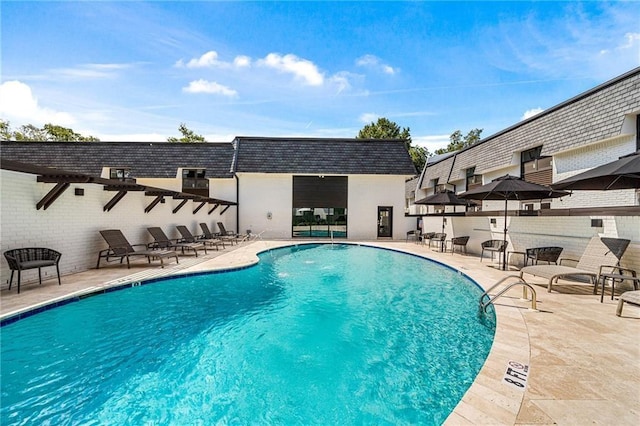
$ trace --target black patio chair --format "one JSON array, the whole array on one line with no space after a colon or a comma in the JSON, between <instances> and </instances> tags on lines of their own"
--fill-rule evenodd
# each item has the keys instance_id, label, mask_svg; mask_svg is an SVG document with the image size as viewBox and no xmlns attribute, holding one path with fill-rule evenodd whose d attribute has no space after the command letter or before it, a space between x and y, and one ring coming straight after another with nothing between
<instances>
[{"instance_id":1,"label":"black patio chair","mask_svg":"<svg viewBox=\"0 0 640 426\"><path fill-rule=\"evenodd\" d=\"M41 270L42 267L55 266L59 285L61 285L59 266L59 261L62 253L52 249L40 247L30 247L28 248L19 248L10 250L3 252L9 266L11 273L9 284L9 289L11 289L14 273L17 269L18 275L17 293L20 293L21 277L21 271L38 268L39 285L42 285Z\"/></svg>"}]
</instances>

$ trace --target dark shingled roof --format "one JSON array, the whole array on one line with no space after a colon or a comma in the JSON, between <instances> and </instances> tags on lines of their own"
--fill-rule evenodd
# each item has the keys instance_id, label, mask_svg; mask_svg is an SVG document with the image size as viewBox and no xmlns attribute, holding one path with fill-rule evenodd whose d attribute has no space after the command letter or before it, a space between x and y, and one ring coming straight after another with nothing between
<instances>
[{"instance_id":1,"label":"dark shingled roof","mask_svg":"<svg viewBox=\"0 0 640 426\"><path fill-rule=\"evenodd\" d=\"M40 166L57 168L73 172L99 177L103 167L120 167L129 168L133 177L146 178L175 178L179 167L206 169L206 176L210 178L232 178L231 167L234 152L232 143L171 143L161 142L157 143L127 142L11 142L3 141L0 145L0 153L2 160L11 160Z\"/></svg>"},{"instance_id":2,"label":"dark shingled roof","mask_svg":"<svg viewBox=\"0 0 640 426\"><path fill-rule=\"evenodd\" d=\"M314 138L283 138L237 137L234 141L237 145L237 150L234 170L238 172L257 173L297 173L328 174L373 174L414 176L416 171L409 154L402 140Z\"/></svg>"}]
</instances>

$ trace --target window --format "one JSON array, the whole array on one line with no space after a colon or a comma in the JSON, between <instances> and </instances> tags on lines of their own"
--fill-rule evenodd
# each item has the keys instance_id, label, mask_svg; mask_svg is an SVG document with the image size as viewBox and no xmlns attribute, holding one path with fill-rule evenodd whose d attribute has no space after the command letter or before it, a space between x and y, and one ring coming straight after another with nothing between
<instances>
[{"instance_id":1,"label":"window","mask_svg":"<svg viewBox=\"0 0 640 426\"><path fill-rule=\"evenodd\" d=\"M475 173L475 165L474 167L466 169L466 186L465 190L469 190L475 187L481 186L482 184L482 175L476 174Z\"/></svg>"},{"instance_id":2,"label":"window","mask_svg":"<svg viewBox=\"0 0 640 426\"><path fill-rule=\"evenodd\" d=\"M433 194L434 192L434 194L438 192L438 186L439 178L434 178L436 179L431 179L431 183L434 189Z\"/></svg>"},{"instance_id":3,"label":"window","mask_svg":"<svg viewBox=\"0 0 640 426\"><path fill-rule=\"evenodd\" d=\"M130 169L126 168L110 168L109 178L118 180L127 181L133 180L130 174Z\"/></svg>"},{"instance_id":4,"label":"window","mask_svg":"<svg viewBox=\"0 0 640 426\"><path fill-rule=\"evenodd\" d=\"M348 188L348 178L344 176L293 176L292 237L306 237L347 238L347 210Z\"/></svg>"},{"instance_id":5,"label":"window","mask_svg":"<svg viewBox=\"0 0 640 426\"><path fill-rule=\"evenodd\" d=\"M446 184L437 184L435 188L435 193L439 193L444 192L448 189L447 188Z\"/></svg>"},{"instance_id":6,"label":"window","mask_svg":"<svg viewBox=\"0 0 640 426\"><path fill-rule=\"evenodd\" d=\"M550 185L552 182L552 156L541 156L542 146L521 152L521 174L524 179L529 182L545 185Z\"/></svg>"},{"instance_id":7,"label":"window","mask_svg":"<svg viewBox=\"0 0 640 426\"><path fill-rule=\"evenodd\" d=\"M205 196L209 196L209 181L206 177L206 169L183 169L182 174L182 191L188 193Z\"/></svg>"}]
</instances>

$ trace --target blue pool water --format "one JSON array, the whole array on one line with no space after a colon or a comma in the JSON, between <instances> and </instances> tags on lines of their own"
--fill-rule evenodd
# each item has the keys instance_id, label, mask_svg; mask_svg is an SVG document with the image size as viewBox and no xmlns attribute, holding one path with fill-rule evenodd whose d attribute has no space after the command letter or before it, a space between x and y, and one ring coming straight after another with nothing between
<instances>
[{"instance_id":1,"label":"blue pool water","mask_svg":"<svg viewBox=\"0 0 640 426\"><path fill-rule=\"evenodd\" d=\"M441 424L449 415L481 368L492 344L494 317L478 317L479 288L468 278L442 265L402 253L354 245L319 245L313 244L275 250L261 254L258 266L223 273L194 275L155 282L89 298L22 319L1 328L1 424L262 424Z\"/></svg>"}]
</instances>

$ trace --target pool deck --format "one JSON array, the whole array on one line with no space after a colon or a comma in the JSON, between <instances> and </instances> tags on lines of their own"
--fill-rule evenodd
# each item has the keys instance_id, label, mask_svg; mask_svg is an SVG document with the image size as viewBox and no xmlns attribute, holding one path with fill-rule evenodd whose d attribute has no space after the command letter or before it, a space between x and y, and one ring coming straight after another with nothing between
<instances>
[{"instance_id":1,"label":"pool deck","mask_svg":"<svg viewBox=\"0 0 640 426\"><path fill-rule=\"evenodd\" d=\"M494 342L488 358L474 383L444 424L451 425L583 425L588 424L617 425L640 425L640 307L625 304L622 318L615 315L617 302L606 293L603 304L599 297L592 294L592 287L561 280L552 293L547 292L544 278L525 276L536 290L538 311L529 310L531 302L521 299L522 288L514 288L496 302L497 328ZM23 284L20 294L4 289L0 293L0 319L56 301L98 291L115 286L146 279L183 273L245 266L257 262L256 254L267 249L313 240L279 241L253 241L195 258L191 256L180 257L180 264L169 263L164 269L139 261L133 262L131 270L118 264L64 276L60 287L55 279L46 279L40 287L37 283ZM444 263L468 275L486 289L504 277L519 274L516 270L502 271L486 260L482 264L477 256L435 252L423 245L394 241L364 241L360 244L393 249L418 255ZM510 360L529 366L526 388L521 388L503 381Z\"/></svg>"}]
</instances>

